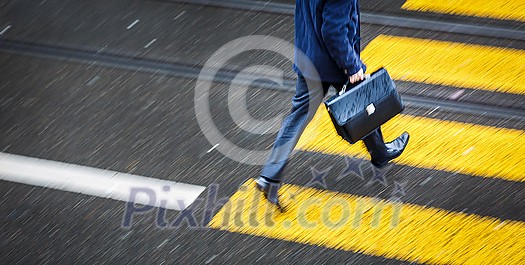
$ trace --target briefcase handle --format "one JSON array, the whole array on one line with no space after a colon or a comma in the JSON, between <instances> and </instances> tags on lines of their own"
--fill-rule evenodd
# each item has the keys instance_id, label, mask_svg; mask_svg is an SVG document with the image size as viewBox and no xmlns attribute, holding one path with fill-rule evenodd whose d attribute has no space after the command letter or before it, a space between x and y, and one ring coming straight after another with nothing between
<instances>
[{"instance_id":1,"label":"briefcase handle","mask_svg":"<svg viewBox=\"0 0 525 265\"><path fill-rule=\"evenodd\" d=\"M351 85L349 80L347 80L347 81L343 86L341 90L340 90L338 94L341 95L345 93L348 86L352 85L352 87L353 87L366 80L370 78L371 75L369 74L365 74L364 77L364 79L359 82L357 82L352 84Z\"/></svg>"}]
</instances>

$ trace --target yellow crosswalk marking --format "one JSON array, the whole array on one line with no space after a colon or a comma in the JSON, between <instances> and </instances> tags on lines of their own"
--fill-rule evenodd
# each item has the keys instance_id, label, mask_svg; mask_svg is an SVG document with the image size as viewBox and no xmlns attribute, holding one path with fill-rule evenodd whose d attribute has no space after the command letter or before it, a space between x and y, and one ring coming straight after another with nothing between
<instances>
[{"instance_id":1,"label":"yellow crosswalk marking","mask_svg":"<svg viewBox=\"0 0 525 265\"><path fill-rule=\"evenodd\" d=\"M284 213L277 212L264 201L261 194L254 187L254 182L251 180L246 183L231 197L229 202L216 214L208 225L213 228L235 232L309 244L391 258L402 260L435 264L525 264L525 223L516 221L503 221L498 219L443 210L364 197L290 185L284 185L280 192L287 209Z\"/></svg>"},{"instance_id":2,"label":"yellow crosswalk marking","mask_svg":"<svg viewBox=\"0 0 525 265\"><path fill-rule=\"evenodd\" d=\"M426 11L451 14L475 16L502 19L525 21L525 0L490 0L486 1L472 0L444 0L440 1L430 0L407 0L402 7L403 9L419 11Z\"/></svg>"},{"instance_id":3,"label":"yellow crosswalk marking","mask_svg":"<svg viewBox=\"0 0 525 265\"><path fill-rule=\"evenodd\" d=\"M393 79L400 80L445 85L460 87L518 94L525 94L525 51L513 49L440 41L404 37L380 35L367 45L362 54L363 61L367 64L370 70L377 69L382 66L386 67Z\"/></svg>"},{"instance_id":4,"label":"yellow crosswalk marking","mask_svg":"<svg viewBox=\"0 0 525 265\"><path fill-rule=\"evenodd\" d=\"M390 140L405 130L411 134L409 145L401 157L396 159L396 163L418 167L455 172L477 176L499 178L507 180L521 182L525 181L525 131L501 128L427 118L404 115L399 115L382 126L386 140ZM297 148L307 151L311 151L337 155L345 155L369 158L361 142L351 145L338 136L324 106L320 106L312 122L308 125L299 142Z\"/></svg>"}]
</instances>

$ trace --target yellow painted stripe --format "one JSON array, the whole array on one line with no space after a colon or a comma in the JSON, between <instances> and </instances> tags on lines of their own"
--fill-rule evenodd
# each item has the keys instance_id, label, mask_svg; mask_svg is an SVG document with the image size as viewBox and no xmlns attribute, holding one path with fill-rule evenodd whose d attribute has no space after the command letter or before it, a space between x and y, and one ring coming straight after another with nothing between
<instances>
[{"instance_id":1,"label":"yellow painted stripe","mask_svg":"<svg viewBox=\"0 0 525 265\"><path fill-rule=\"evenodd\" d=\"M393 78L399 80L436 84L518 94L525 94L525 50L511 49L441 41L393 36L380 35L369 43L362 53L362 57L370 70L377 69L382 66L386 67Z\"/></svg>"},{"instance_id":2,"label":"yellow painted stripe","mask_svg":"<svg viewBox=\"0 0 525 265\"><path fill-rule=\"evenodd\" d=\"M411 136L408 147L400 158L396 159L396 163L418 167L455 172L483 177L490 177L521 182L525 181L525 131L509 129L420 117L404 115L398 115L382 127L386 140L391 140L404 131L408 131ZM312 121L307 127L296 148L308 151L320 152L329 154L355 156L368 158L368 154L361 142L351 145L338 136L326 110L324 106L321 106Z\"/></svg>"},{"instance_id":3,"label":"yellow painted stripe","mask_svg":"<svg viewBox=\"0 0 525 265\"><path fill-rule=\"evenodd\" d=\"M401 9L432 12L461 15L475 16L502 19L525 21L525 0L489 0L485 1L473 0L443 0L439 1L431 0L407 0Z\"/></svg>"},{"instance_id":4,"label":"yellow painted stripe","mask_svg":"<svg viewBox=\"0 0 525 265\"><path fill-rule=\"evenodd\" d=\"M235 232L309 244L402 260L435 264L525 264L525 223L514 221L503 221L498 219L448 211L397 202L393 202L290 185L284 185L280 192L286 208L285 212L281 213L272 208L263 199L261 193L254 189L254 181L248 181L213 218L209 225L213 228Z\"/></svg>"}]
</instances>

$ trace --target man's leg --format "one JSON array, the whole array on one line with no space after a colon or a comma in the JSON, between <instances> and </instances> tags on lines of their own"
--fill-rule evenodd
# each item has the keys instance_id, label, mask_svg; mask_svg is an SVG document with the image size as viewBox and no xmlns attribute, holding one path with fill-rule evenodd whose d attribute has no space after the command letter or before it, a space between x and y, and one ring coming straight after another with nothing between
<instances>
[{"instance_id":1,"label":"man's leg","mask_svg":"<svg viewBox=\"0 0 525 265\"><path fill-rule=\"evenodd\" d=\"M314 113L311 113L309 118L308 113L310 106L309 105L318 100L310 100L310 96L319 96L324 94L324 87L329 85L319 83L323 88L312 88L311 93L323 93L321 94L309 95L309 92L306 80L302 76L298 76L296 87L296 93L292 100L292 109L289 115L285 118L275 141L271 154L262 170L261 175L267 179L274 182L279 182L283 179L281 173L286 165L290 155L295 147L300 137L306 126L313 116Z\"/></svg>"},{"instance_id":2,"label":"man's leg","mask_svg":"<svg viewBox=\"0 0 525 265\"><path fill-rule=\"evenodd\" d=\"M313 117L314 113L309 113L311 104L319 104L322 98L328 89L329 84L317 82L311 82L317 84L321 87L312 88L309 92L307 82L302 76L298 76L296 87L296 94L292 100L292 109L290 113L284 120L273 147L271 154L262 170L261 175L256 180L257 188L262 191L268 200L283 210L279 202L278 195L278 191L280 187L282 178L282 172L286 165L290 156L306 126Z\"/></svg>"},{"instance_id":3,"label":"man's leg","mask_svg":"<svg viewBox=\"0 0 525 265\"><path fill-rule=\"evenodd\" d=\"M405 148L409 139L409 135L406 131L393 141L391 142L385 143L382 135L381 128L379 127L367 136L362 139L367 149L370 154L372 164L378 168L381 168L387 165L389 161L401 155Z\"/></svg>"}]
</instances>

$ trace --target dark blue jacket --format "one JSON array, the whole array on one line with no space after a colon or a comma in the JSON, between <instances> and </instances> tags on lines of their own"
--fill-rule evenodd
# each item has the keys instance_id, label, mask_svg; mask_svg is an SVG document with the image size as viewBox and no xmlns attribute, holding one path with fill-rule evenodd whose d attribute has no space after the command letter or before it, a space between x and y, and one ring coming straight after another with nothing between
<instances>
[{"instance_id":1,"label":"dark blue jacket","mask_svg":"<svg viewBox=\"0 0 525 265\"><path fill-rule=\"evenodd\" d=\"M348 76L357 73L362 67L365 72L367 67L361 62L360 55L360 31L359 10L357 0L296 0L295 19L295 48L300 49L313 64L323 82L328 82L341 83L346 81ZM313 78L312 70L306 67L305 59L298 55L296 50L295 55L294 71L308 78Z\"/></svg>"}]
</instances>

